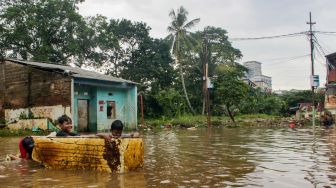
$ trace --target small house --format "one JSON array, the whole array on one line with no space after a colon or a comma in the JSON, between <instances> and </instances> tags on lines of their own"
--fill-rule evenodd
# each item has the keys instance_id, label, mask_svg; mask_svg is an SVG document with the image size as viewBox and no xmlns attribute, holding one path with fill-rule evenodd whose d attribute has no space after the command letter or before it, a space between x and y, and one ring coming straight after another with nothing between
<instances>
[{"instance_id":1,"label":"small house","mask_svg":"<svg viewBox=\"0 0 336 188\"><path fill-rule=\"evenodd\" d=\"M112 122L116 119L122 120L127 128L135 128L137 124L137 88L135 82L109 76L75 67L39 62L25 61L10 59L0 60L0 119L4 119L8 122L16 122L22 119L41 119L46 118L51 122L55 122L59 116L66 114L73 118L73 126L75 131L84 132L89 132L104 131L109 129Z\"/></svg>"}]
</instances>

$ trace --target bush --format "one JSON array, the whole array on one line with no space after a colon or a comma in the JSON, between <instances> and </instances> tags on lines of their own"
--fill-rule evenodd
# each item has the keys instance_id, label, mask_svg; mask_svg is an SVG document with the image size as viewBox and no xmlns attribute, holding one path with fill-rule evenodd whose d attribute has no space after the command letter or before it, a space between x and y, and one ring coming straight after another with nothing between
<instances>
[{"instance_id":1,"label":"bush","mask_svg":"<svg viewBox=\"0 0 336 188\"><path fill-rule=\"evenodd\" d=\"M37 132L33 132L32 130L26 129L13 130L7 129L3 129L1 130L0 131L0 137L4 137L17 136L31 136L29 135L34 136L44 136L49 134L51 132L48 130L41 130Z\"/></svg>"}]
</instances>

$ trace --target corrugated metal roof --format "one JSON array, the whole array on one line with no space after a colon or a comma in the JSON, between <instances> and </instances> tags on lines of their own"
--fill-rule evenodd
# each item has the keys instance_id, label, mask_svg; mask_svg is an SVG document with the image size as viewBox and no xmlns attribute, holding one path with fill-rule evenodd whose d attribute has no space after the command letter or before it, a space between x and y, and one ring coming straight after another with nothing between
<instances>
[{"instance_id":1,"label":"corrugated metal roof","mask_svg":"<svg viewBox=\"0 0 336 188\"><path fill-rule=\"evenodd\" d=\"M36 62L30 61L26 61L11 59L6 59L6 60L22 64L29 65L30 65L37 68L49 69L57 72L64 73L68 72L70 76L74 77L75 78L80 78L96 80L110 81L111 82L125 83L138 84L135 82L131 81L120 78L118 78L102 74L97 72L85 70L81 68L61 65L49 63Z\"/></svg>"}]
</instances>

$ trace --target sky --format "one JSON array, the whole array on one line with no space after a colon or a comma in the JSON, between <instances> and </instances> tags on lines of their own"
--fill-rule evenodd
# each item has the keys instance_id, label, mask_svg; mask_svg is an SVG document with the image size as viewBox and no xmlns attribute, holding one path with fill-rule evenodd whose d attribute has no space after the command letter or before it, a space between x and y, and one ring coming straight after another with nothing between
<instances>
[{"instance_id":1,"label":"sky","mask_svg":"<svg viewBox=\"0 0 336 188\"><path fill-rule=\"evenodd\" d=\"M204 27L211 26L220 27L228 31L229 38L261 37L287 34L308 31L310 26L305 23L309 20L309 12L312 12L312 20L316 23L313 28L314 31L325 31L336 32L336 12L334 6L334 0L93 0L92 0L87 0L79 6L79 12L84 16L93 16L97 14L103 15L109 18L118 19L124 18L134 21L139 21L147 23L151 27L150 36L157 38L162 38L168 35L167 27L171 21L168 15L171 10L176 9L181 6L185 7L189 13L188 19L201 18L200 23L191 31L203 30ZM258 61L262 63L262 74L272 77L272 84L273 90L310 89L311 62L310 59L310 45L306 35L301 36L277 38L276 39L232 41L233 46L241 50L243 57L239 62L252 61ZM322 34L316 33L316 37L324 52L315 53L315 65L314 63L315 75L320 75L320 86L324 86L326 78L326 64L324 54L328 54L336 52L336 34Z\"/></svg>"}]
</instances>

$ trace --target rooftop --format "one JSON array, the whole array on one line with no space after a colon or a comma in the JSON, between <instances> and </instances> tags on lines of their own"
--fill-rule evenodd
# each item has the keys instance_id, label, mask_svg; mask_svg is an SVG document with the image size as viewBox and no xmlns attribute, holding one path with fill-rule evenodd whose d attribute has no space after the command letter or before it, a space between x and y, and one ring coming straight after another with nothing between
<instances>
[{"instance_id":1,"label":"rooftop","mask_svg":"<svg viewBox=\"0 0 336 188\"><path fill-rule=\"evenodd\" d=\"M49 63L36 62L32 61L27 61L12 59L7 59L5 60L10 61L25 65L29 65L36 68L45 69L61 73L66 73L75 78L79 78L95 80L100 80L113 82L137 84L136 82L131 81L120 78L118 78L111 76L105 75L97 72L85 70L81 68L55 64Z\"/></svg>"}]
</instances>

